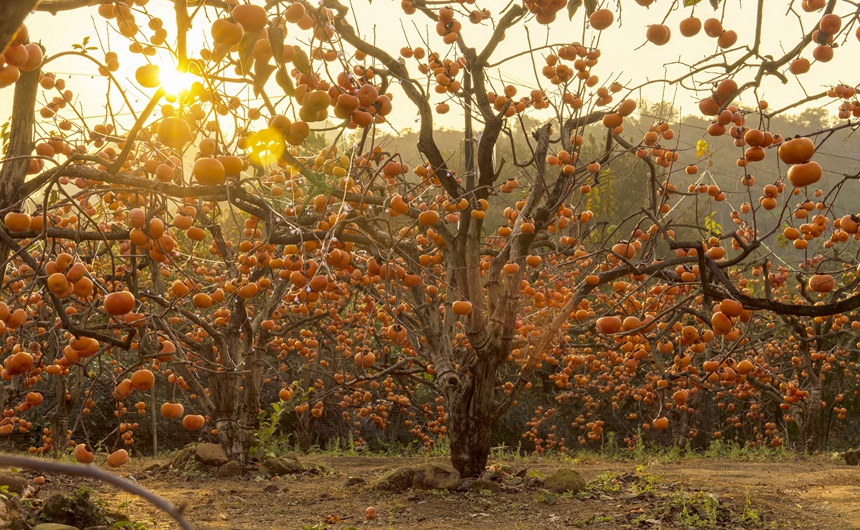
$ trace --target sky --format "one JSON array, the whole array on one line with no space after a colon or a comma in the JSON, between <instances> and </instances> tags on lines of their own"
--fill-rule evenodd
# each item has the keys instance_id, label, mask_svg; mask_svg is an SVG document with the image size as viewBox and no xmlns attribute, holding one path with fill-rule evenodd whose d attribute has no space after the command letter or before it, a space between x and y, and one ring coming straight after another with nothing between
<instances>
[{"instance_id":1,"label":"sky","mask_svg":"<svg viewBox=\"0 0 860 530\"><path fill-rule=\"evenodd\" d=\"M600 4L616 12L616 24L600 33L601 60L593 72L602 80L617 79L627 86L686 73L688 65L717 50L715 40L702 33L692 38L682 38L677 28L679 21L692 13L703 19L722 14L723 8L716 13L705 0L693 9L677 7L669 14L666 24L672 29L672 40L661 48L645 41L646 25L663 21L670 3L658 1L649 9L630 2L621 2L620 23L616 0L605 0ZM90 52L96 58L103 59L103 49L115 49L120 55L121 68L116 74L128 91L128 96L133 106L142 108L153 92L138 90L131 81L136 68L145 63L144 57L126 52L127 42L107 26L94 7L57 14L35 13L27 19L31 37L45 45L48 56L66 51L89 35L91 44L101 48ZM353 4L354 19L361 22L361 35L394 54L407 43L417 47L427 37L436 50L444 51L445 47L420 13L409 17L402 13L398 0L359 0ZM813 64L811 72L800 78L790 75L785 86L776 78L766 79L758 93L775 109L803 97L804 93L820 92L826 87L822 80L855 84L857 80L841 78L855 69L858 43L852 27L849 35L836 51L834 60L826 64ZM68 87L76 93L76 105L86 117L105 115L106 94L115 110L123 106L115 88L106 93L106 80L98 76L94 64L82 59L64 57L44 67L67 79ZM493 57L501 59L530 48L537 48L547 43L567 43L595 36L597 31L584 32L584 9L580 9L570 22L565 11L558 12L558 20L548 28L531 21L511 29ZM780 56L794 45L803 32L818 23L819 13L786 13L791 1L766 0L762 36L762 54ZM725 0L724 27L739 33L738 46L752 43L756 3L752 0ZM533 88L536 82L532 65L528 53L491 71L488 76L493 80ZM683 114L697 114L696 101L685 89L655 82L635 95L653 101L672 100ZM394 127L399 129L417 126L414 110L395 88L395 113L390 117ZM489 37L491 27L471 25L462 15L457 17L463 21L463 35L469 44L480 49ZM191 34L190 51L194 57L209 37L209 24L202 14L198 14ZM169 33L168 42L175 41L172 2L153 0L145 7L151 12L163 16ZM0 124L10 117L12 87L0 90ZM441 126L458 127L457 116L453 112L438 121ZM305 38L309 35L290 25L287 42ZM160 52L153 62L169 65L173 61L166 52ZM508 2L496 1L489 4L477 3L482 9L503 6ZM539 73L545 52L541 50L534 53ZM260 102L247 93L244 101L258 106ZM752 106L755 101L750 93L741 102ZM728 60L736 59L742 51L728 53ZM207 8L205 15L214 18L218 12ZM801 55L811 59L811 45ZM695 78L700 83L710 78L702 75ZM433 97L433 104L443 101L443 97ZM549 86L545 79L541 79L544 89ZM828 102L834 113L836 104Z\"/></svg>"}]
</instances>

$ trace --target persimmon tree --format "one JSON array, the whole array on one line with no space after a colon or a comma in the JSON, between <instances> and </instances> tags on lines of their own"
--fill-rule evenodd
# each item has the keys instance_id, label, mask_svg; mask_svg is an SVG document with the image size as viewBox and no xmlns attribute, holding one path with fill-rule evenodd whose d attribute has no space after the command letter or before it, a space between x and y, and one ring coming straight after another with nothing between
<instances>
[{"instance_id":1,"label":"persimmon tree","mask_svg":"<svg viewBox=\"0 0 860 530\"><path fill-rule=\"evenodd\" d=\"M0 86L14 85L14 109L0 179L4 356L4 430L28 430L27 410L41 405L50 378L59 378L56 411L108 388L116 402L116 446L134 444L132 416L153 406L140 398L131 412L125 402L167 384L173 396L158 411L194 431L207 425L233 459L245 459L253 442L264 384L282 384L279 399L292 402L305 431L333 405L351 422L388 426L396 414L425 445L446 437L455 469L467 477L486 467L494 427L519 398L547 378L558 391L558 407L585 406L573 423L583 431L580 443L603 437L603 414L629 407L625 418L645 429L687 435L704 394L763 405L779 401L784 422L799 420L801 446L814 451L828 382L837 366L849 381L856 341L858 219L847 197L856 196L857 175L826 175L815 153L839 132L856 127L860 110L851 81L839 81L820 93L768 104L759 93L773 79L792 85L855 45L856 6L853 2L807 0L788 9L798 22L775 42L763 39L766 3L758 0L751 31L732 30L737 2L525 1L495 11L476 4L402 0L402 19L419 30L375 41L361 2L187 2L44 0L36 9L52 13L93 7L108 24L113 49L45 50L32 40L40 26L20 30L3 52ZM681 130L666 117L639 112L640 96L657 84L696 98L699 113L713 120L704 135ZM602 63L601 43L622 33L639 35L655 71L672 70L671 75L629 80ZM93 121L67 82L50 71L70 57L86 61L107 86L105 119ZM835 124L794 139L794 131L770 131L771 118L814 101L833 101ZM621 187L633 173L628 210L610 223L592 209L608 182ZM665 66L659 47L681 37L695 43L695 57ZM134 83L148 100L135 106L117 72L128 61L135 62ZM463 146L448 153L438 143L440 123L455 124ZM417 146L398 145L399 122L417 115ZM556 416L555 409L538 411L527 437ZM41 450L63 443L67 433L45 432ZM175 69L191 79L181 91L168 86ZM534 75L534 81L512 80L516 68ZM129 455L117 449L108 463L121 465ZM728 163L714 155L722 149L739 153ZM132 115L123 120L112 101Z\"/></svg>"}]
</instances>

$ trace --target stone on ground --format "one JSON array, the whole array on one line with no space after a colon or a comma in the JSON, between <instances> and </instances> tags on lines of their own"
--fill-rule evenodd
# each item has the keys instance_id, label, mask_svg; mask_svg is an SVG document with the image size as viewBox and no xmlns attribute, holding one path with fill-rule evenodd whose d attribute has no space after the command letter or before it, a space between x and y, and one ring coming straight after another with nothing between
<instances>
[{"instance_id":1,"label":"stone on ground","mask_svg":"<svg viewBox=\"0 0 860 530\"><path fill-rule=\"evenodd\" d=\"M293 459L289 458L278 458L273 457L265 459L261 465L261 470L264 474L273 475L282 475L302 473L306 470L304 465Z\"/></svg>"},{"instance_id":2,"label":"stone on ground","mask_svg":"<svg viewBox=\"0 0 860 530\"><path fill-rule=\"evenodd\" d=\"M572 469L561 469L546 478L544 485L547 489L562 493L566 492L577 493L583 490L586 486L586 482L580 473Z\"/></svg>"},{"instance_id":3,"label":"stone on ground","mask_svg":"<svg viewBox=\"0 0 860 530\"><path fill-rule=\"evenodd\" d=\"M452 491L458 488L460 481L460 475L453 467L445 465L433 463L426 463L417 467L413 481L413 488L418 489L447 489Z\"/></svg>"},{"instance_id":4,"label":"stone on ground","mask_svg":"<svg viewBox=\"0 0 860 530\"><path fill-rule=\"evenodd\" d=\"M413 484L413 480L417 470L413 467L405 466L396 469L386 474L372 485L372 489L381 491L402 492L411 488Z\"/></svg>"},{"instance_id":5,"label":"stone on ground","mask_svg":"<svg viewBox=\"0 0 860 530\"><path fill-rule=\"evenodd\" d=\"M228 461L228 462L218 467L215 473L215 476L221 478L227 478L231 477L240 476L243 474L243 467L241 463L236 461Z\"/></svg>"},{"instance_id":6,"label":"stone on ground","mask_svg":"<svg viewBox=\"0 0 860 530\"><path fill-rule=\"evenodd\" d=\"M200 443L195 448L195 457L197 461L203 464L213 466L221 466L227 463L229 459L221 445L212 443Z\"/></svg>"}]
</instances>

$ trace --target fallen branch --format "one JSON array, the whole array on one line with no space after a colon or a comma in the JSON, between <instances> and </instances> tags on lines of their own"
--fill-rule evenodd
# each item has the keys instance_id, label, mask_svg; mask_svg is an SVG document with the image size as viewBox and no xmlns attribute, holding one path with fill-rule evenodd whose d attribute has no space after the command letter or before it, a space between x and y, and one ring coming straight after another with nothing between
<instances>
[{"instance_id":1,"label":"fallen branch","mask_svg":"<svg viewBox=\"0 0 860 530\"><path fill-rule=\"evenodd\" d=\"M0 453L0 466L9 467L25 468L44 473L51 473L93 478L113 485L128 492L143 498L171 516L183 530L194 530L193 526L185 519L180 508L145 488L135 483L107 472L96 466L64 463L30 457L16 456Z\"/></svg>"}]
</instances>

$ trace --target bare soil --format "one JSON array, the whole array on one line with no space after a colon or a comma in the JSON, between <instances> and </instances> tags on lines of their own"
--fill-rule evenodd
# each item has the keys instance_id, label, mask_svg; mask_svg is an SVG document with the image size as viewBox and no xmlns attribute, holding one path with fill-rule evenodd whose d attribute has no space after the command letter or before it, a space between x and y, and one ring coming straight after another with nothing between
<instances>
[{"instance_id":1,"label":"bare soil","mask_svg":"<svg viewBox=\"0 0 860 530\"><path fill-rule=\"evenodd\" d=\"M418 529L451 530L585 528L589 529L786 528L841 530L860 529L860 470L824 457L764 463L691 458L668 464L584 463L547 459L495 461L490 464L504 464L513 472L527 468L529 477L548 475L561 466L575 468L590 482L588 491L575 495L548 495L539 485L513 486L496 493L415 491L400 493L377 492L366 486L344 487L347 477L360 477L370 483L396 467L424 463L423 458L309 455L300 460L325 464L330 473L288 475L277 480L265 479L252 469L240 478L219 479L205 473L144 472L153 463L166 463L167 459L135 459L119 471L173 502L184 506L186 515L198 530L269 529ZM38 495L41 499L55 493L70 493L82 482L95 490L94 496L150 529L176 528L175 523L138 498L90 480L67 477L50 477ZM379 516L374 520L365 520L364 511L367 506L375 506Z\"/></svg>"}]
</instances>

